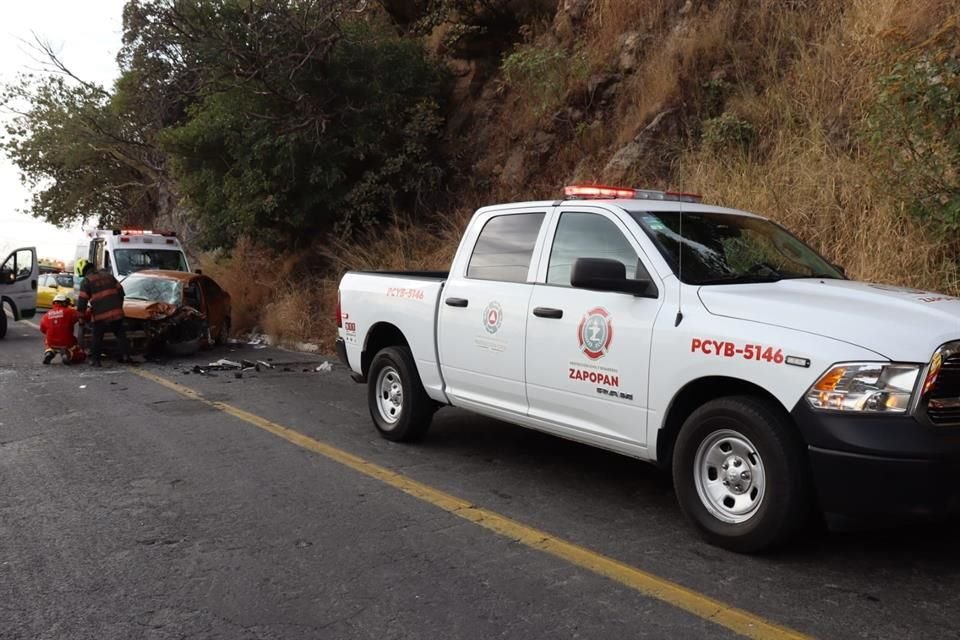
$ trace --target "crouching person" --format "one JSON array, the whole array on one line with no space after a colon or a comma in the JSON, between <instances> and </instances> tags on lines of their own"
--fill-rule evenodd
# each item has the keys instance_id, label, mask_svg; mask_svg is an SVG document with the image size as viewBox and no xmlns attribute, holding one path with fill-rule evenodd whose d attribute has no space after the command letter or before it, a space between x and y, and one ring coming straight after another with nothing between
<instances>
[{"instance_id":1,"label":"crouching person","mask_svg":"<svg viewBox=\"0 0 960 640\"><path fill-rule=\"evenodd\" d=\"M70 306L70 302L65 294L57 294L53 300L53 306L43 317L40 324L40 329L45 337L45 351L42 364L50 364L58 352L64 352L63 361L68 364L83 362L86 358L86 354L77 342L74 332L74 327L80 320L80 314Z\"/></svg>"}]
</instances>

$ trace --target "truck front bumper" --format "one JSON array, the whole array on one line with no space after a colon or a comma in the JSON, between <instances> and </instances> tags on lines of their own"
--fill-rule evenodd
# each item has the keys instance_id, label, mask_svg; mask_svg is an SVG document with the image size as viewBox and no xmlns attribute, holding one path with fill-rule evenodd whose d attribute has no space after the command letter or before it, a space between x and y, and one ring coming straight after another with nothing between
<instances>
[{"instance_id":1,"label":"truck front bumper","mask_svg":"<svg viewBox=\"0 0 960 640\"><path fill-rule=\"evenodd\" d=\"M887 516L942 516L960 512L960 427L936 427L922 418L910 416L874 416L816 412L802 399L792 413L807 443L812 475L821 510L827 514L858 517Z\"/></svg>"}]
</instances>

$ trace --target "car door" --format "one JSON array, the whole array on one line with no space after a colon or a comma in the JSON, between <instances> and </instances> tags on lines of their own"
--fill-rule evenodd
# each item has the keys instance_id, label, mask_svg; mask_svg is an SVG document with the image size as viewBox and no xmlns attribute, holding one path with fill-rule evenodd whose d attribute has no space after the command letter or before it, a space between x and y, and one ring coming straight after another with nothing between
<instances>
[{"instance_id":1,"label":"car door","mask_svg":"<svg viewBox=\"0 0 960 640\"><path fill-rule=\"evenodd\" d=\"M527 404L524 382L524 343L526 338L527 310L536 268L535 249L542 245L541 234L549 207L531 209L499 210L478 214L462 244L462 248L453 266L447 283L441 294L438 322L438 349L447 395L455 405L526 415Z\"/></svg>"},{"instance_id":2,"label":"car door","mask_svg":"<svg viewBox=\"0 0 960 640\"><path fill-rule=\"evenodd\" d=\"M37 308L48 308L52 306L52 301L57 292L56 283L52 276L48 274L41 274L38 279L38 285L36 302Z\"/></svg>"},{"instance_id":3,"label":"car door","mask_svg":"<svg viewBox=\"0 0 960 640\"><path fill-rule=\"evenodd\" d=\"M0 265L0 295L7 304L13 306L14 315L16 319L29 318L35 315L37 303L37 294L39 275L39 265L37 261L35 248L19 248L10 253Z\"/></svg>"},{"instance_id":4,"label":"car door","mask_svg":"<svg viewBox=\"0 0 960 640\"><path fill-rule=\"evenodd\" d=\"M219 331L224 327L226 315L226 311L222 291L214 281L205 276L201 276L197 279L200 285L203 297L203 312L207 318L208 325L215 335L219 335Z\"/></svg>"},{"instance_id":5,"label":"car door","mask_svg":"<svg viewBox=\"0 0 960 640\"><path fill-rule=\"evenodd\" d=\"M616 449L646 446L648 374L652 329L662 301L652 289L649 298L624 293L573 288L570 282L571 268L577 258L605 258L623 262L628 278L651 279L652 270L638 242L621 218L608 210L586 206L560 208L550 229L551 245L545 248L542 266L531 295L526 356L526 383L530 416L565 429L570 435Z\"/></svg>"}]
</instances>

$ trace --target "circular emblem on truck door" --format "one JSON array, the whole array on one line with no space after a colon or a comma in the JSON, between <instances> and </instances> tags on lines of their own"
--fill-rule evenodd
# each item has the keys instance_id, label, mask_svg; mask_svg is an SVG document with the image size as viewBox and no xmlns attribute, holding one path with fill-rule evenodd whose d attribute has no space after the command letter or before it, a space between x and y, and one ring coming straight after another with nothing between
<instances>
[{"instance_id":1,"label":"circular emblem on truck door","mask_svg":"<svg viewBox=\"0 0 960 640\"><path fill-rule=\"evenodd\" d=\"M578 329L578 336L580 349L588 357L592 359L598 359L606 355L611 343L613 335L613 328L609 312L603 308L597 307L586 312L580 322Z\"/></svg>"},{"instance_id":2,"label":"circular emblem on truck door","mask_svg":"<svg viewBox=\"0 0 960 640\"><path fill-rule=\"evenodd\" d=\"M502 309L500 304L494 301L489 303L485 309L483 315L484 326L487 332L494 335L499 329L502 323Z\"/></svg>"}]
</instances>

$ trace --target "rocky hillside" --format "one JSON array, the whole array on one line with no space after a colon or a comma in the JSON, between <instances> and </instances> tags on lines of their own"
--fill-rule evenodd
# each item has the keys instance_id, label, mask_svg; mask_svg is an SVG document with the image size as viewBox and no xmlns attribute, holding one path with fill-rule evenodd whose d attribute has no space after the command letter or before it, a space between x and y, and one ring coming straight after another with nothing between
<instances>
[{"instance_id":1,"label":"rocky hillside","mask_svg":"<svg viewBox=\"0 0 960 640\"><path fill-rule=\"evenodd\" d=\"M396 223L359 241L324 248L336 267L317 297L332 305L337 269L442 267L448 262L467 216L477 206L494 202L556 197L564 183L586 181L699 192L710 202L761 212L793 229L856 278L960 293L957 228L960 223L960 137L956 125L960 100L960 8L954 2L930 0L567 0L560 2L384 2L385 7L409 37L422 37L432 54L443 59L456 78L444 139L460 171L447 184L448 202L432 225ZM266 324L282 333L296 314L295 305L279 302L266 315Z\"/></svg>"}]
</instances>

